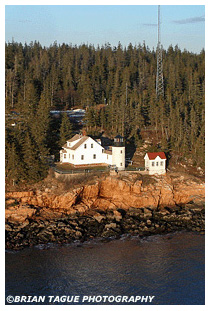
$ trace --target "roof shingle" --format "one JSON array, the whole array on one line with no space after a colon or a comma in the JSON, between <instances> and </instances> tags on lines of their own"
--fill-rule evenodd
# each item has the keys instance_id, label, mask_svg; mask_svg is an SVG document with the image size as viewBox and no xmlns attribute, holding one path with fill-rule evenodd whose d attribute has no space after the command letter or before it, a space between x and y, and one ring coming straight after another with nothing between
<instances>
[{"instance_id":1,"label":"roof shingle","mask_svg":"<svg viewBox=\"0 0 211 311\"><path fill-rule=\"evenodd\" d=\"M68 142L72 142L81 138L82 138L82 135L78 134L76 134L70 139L66 141Z\"/></svg>"},{"instance_id":2,"label":"roof shingle","mask_svg":"<svg viewBox=\"0 0 211 311\"><path fill-rule=\"evenodd\" d=\"M161 159L165 159L166 161L166 157L164 152L148 152L147 154L149 158L149 160L155 160L158 155Z\"/></svg>"},{"instance_id":3,"label":"roof shingle","mask_svg":"<svg viewBox=\"0 0 211 311\"><path fill-rule=\"evenodd\" d=\"M90 137L87 136L82 136L80 140L80 141L77 142L74 146L69 149L74 150L75 150L83 143Z\"/></svg>"}]
</instances>

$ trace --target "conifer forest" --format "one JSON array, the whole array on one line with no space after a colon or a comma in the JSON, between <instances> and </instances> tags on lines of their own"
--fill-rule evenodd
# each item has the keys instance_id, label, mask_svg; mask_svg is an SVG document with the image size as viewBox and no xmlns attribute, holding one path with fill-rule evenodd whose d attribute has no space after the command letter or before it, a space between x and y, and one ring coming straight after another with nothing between
<instances>
[{"instance_id":1,"label":"conifer forest","mask_svg":"<svg viewBox=\"0 0 211 311\"><path fill-rule=\"evenodd\" d=\"M75 124L71 123L69 118L64 113L60 119L51 118L50 110L68 110L75 108L87 109L83 127L87 134L97 138L103 133L111 139L118 134L124 136L126 141L132 144L137 148L144 144L143 131L150 131L151 135L158 138L159 144L152 145L150 151L164 151L169 158L181 158L190 159L195 166L204 166L205 140L205 50L198 54L180 50L178 46L169 46L168 50L163 50L164 98L156 98L156 76L157 66L156 51L148 48L145 44L134 46L130 44L124 48L120 43L115 48L108 44L96 47L84 44L77 46L66 44L59 45L56 42L47 48L36 41L25 45L15 42L5 43L5 97L6 127L6 178L16 183L23 180L27 182L36 182L46 177L49 167L46 159L50 155L54 155L59 161L59 151L67 139L74 135L77 129ZM11 126L8 121L10 115L16 115L16 126Z\"/></svg>"}]
</instances>

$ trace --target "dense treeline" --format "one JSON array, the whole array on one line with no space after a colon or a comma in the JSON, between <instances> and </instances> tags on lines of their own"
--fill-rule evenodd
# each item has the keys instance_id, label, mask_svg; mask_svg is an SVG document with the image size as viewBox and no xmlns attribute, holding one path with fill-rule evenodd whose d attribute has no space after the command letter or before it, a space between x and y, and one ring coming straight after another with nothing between
<instances>
[{"instance_id":1,"label":"dense treeline","mask_svg":"<svg viewBox=\"0 0 211 311\"><path fill-rule=\"evenodd\" d=\"M205 127L204 117L205 109L205 53L203 49L200 54L190 53L171 46L163 52L164 98L157 100L155 88L156 74L156 52L150 50L144 45L132 46L130 43L126 49L120 45L112 48L109 44L96 48L91 45L74 46L65 44L59 45L55 43L47 48L42 46L37 42L23 45L19 42L6 43L5 78L6 113L19 112L21 121L15 128L8 127L6 131L6 175L16 181L20 179L31 180L38 180L46 175L46 156L57 151L66 137L65 129L71 132L73 128L67 124L68 120L60 121L59 126L50 117L49 111L55 109L67 110L73 107L87 108L86 129L90 134L96 134L103 130L111 137L118 133L123 135L138 145L142 144L141 135L143 130L150 129L160 142L159 146L163 150L179 157L191 158L195 164L202 166L204 162L204 149Z\"/></svg>"}]
</instances>

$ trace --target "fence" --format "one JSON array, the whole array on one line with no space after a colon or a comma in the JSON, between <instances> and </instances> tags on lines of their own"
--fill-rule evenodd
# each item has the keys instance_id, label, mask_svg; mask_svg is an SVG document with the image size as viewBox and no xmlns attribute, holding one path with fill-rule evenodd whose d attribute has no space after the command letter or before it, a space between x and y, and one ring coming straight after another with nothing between
<instances>
[{"instance_id":1,"label":"fence","mask_svg":"<svg viewBox=\"0 0 211 311\"><path fill-rule=\"evenodd\" d=\"M91 173L103 172L107 172L110 170L108 169L82 169L70 170L66 170L64 171L59 169L55 167L52 167L53 171L59 174L63 174L64 176L64 174L73 175L77 175L81 174L79 175L86 174L84 175Z\"/></svg>"},{"instance_id":2,"label":"fence","mask_svg":"<svg viewBox=\"0 0 211 311\"><path fill-rule=\"evenodd\" d=\"M87 175L91 173L94 174L99 173L97 172L101 173L113 171L115 171L108 167L103 169L97 168L84 169L66 170L61 170L53 166L52 167L52 168L56 174L56 176L63 175L72 175L72 176ZM119 172L140 172L144 173L145 169L144 167L132 167L128 166L125 170Z\"/></svg>"}]
</instances>

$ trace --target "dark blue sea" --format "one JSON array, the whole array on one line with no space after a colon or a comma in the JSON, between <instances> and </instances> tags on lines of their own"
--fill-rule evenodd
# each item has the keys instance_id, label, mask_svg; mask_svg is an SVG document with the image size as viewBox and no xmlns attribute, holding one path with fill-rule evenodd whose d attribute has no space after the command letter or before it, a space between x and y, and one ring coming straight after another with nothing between
<instances>
[{"instance_id":1,"label":"dark blue sea","mask_svg":"<svg viewBox=\"0 0 211 311\"><path fill-rule=\"evenodd\" d=\"M152 236L143 238L123 236L118 240L112 240L106 243L98 240L94 240L80 244L76 243L60 246L52 244L38 246L18 251L6 251L6 297L10 297L6 303L19 304L82 304L82 297L87 296L101 296L115 297L119 296L136 297L154 296L152 302L128 302L132 304L175 305L205 305L205 250L204 235L191 232L178 232L169 234ZM29 297L45 296L45 302L13 302L15 296L24 296ZM49 301L48 296L61 297L79 296L79 302ZM119 302L110 302L96 302L96 304L122 304ZM85 302L85 304L93 304L93 302Z\"/></svg>"}]
</instances>

